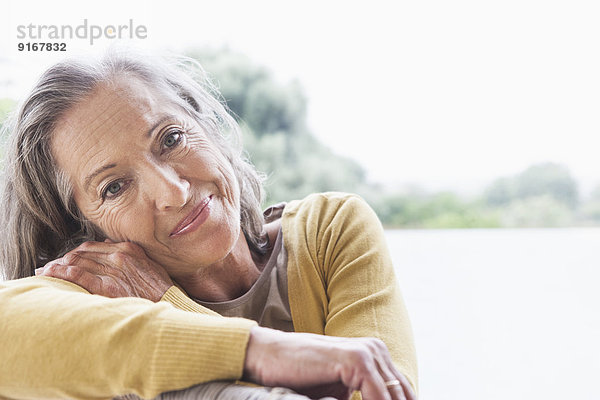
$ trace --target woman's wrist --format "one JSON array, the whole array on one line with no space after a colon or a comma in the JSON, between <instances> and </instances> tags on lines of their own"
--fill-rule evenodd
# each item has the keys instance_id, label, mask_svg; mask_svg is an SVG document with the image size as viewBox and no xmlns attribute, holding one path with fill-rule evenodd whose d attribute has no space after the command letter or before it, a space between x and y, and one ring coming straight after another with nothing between
<instances>
[{"instance_id":1,"label":"woman's wrist","mask_svg":"<svg viewBox=\"0 0 600 400\"><path fill-rule=\"evenodd\" d=\"M251 328L248 342L246 352L243 371L243 380L258 383L262 383L262 377L260 371L261 358L270 352L267 343L270 329L256 326Z\"/></svg>"}]
</instances>

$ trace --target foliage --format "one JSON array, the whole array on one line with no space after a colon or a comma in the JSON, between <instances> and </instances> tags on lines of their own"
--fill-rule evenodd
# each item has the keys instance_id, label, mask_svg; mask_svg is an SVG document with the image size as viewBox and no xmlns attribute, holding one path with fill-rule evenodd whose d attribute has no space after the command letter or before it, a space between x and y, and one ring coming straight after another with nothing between
<instances>
[{"instance_id":1,"label":"foliage","mask_svg":"<svg viewBox=\"0 0 600 400\"><path fill-rule=\"evenodd\" d=\"M385 226L392 227L419 228L493 228L501 226L498 217L492 212L485 212L479 203L466 201L460 198L455 194L448 192L444 192L433 194L428 194L414 189L410 192L392 194L369 200L378 214Z\"/></svg>"},{"instance_id":2,"label":"foliage","mask_svg":"<svg viewBox=\"0 0 600 400\"><path fill-rule=\"evenodd\" d=\"M192 50L187 54L197 59L203 66L220 91L223 98L242 126L244 147L258 170L266 173L268 177L266 186L269 203L284 201L303 197L313 192L332 191L345 191L356 192L366 182L364 169L353 160L339 156L318 141L306 126L306 98L298 82L280 83L269 70L254 63L247 57L227 50L205 50Z\"/></svg>"},{"instance_id":3,"label":"foliage","mask_svg":"<svg viewBox=\"0 0 600 400\"><path fill-rule=\"evenodd\" d=\"M600 224L600 185L593 189L588 200L582 206L580 212L580 219L589 223L587 224Z\"/></svg>"},{"instance_id":4,"label":"foliage","mask_svg":"<svg viewBox=\"0 0 600 400\"><path fill-rule=\"evenodd\" d=\"M538 196L531 196L511 202L509 206L502 211L502 226L509 227L562 227L570 225L573 219L571 211L565 204L559 201L551 194L546 194Z\"/></svg>"},{"instance_id":5,"label":"foliage","mask_svg":"<svg viewBox=\"0 0 600 400\"><path fill-rule=\"evenodd\" d=\"M261 171L267 171L268 177L266 188L269 202L289 201L291 199L301 198L310 193L328 191L357 191L365 180L364 170L353 160L335 155L326 147L322 145L311 135L292 136L280 133L259 136L250 134L245 135L245 141L244 146L256 167Z\"/></svg>"},{"instance_id":6,"label":"foliage","mask_svg":"<svg viewBox=\"0 0 600 400\"><path fill-rule=\"evenodd\" d=\"M567 226L582 222L581 212L578 219L578 208L580 201L577 184L567 167L554 163L543 163L531 166L515 176L499 178L484 192L484 200L489 207L496 208L499 213L502 226L511 227L556 227Z\"/></svg>"},{"instance_id":7,"label":"foliage","mask_svg":"<svg viewBox=\"0 0 600 400\"><path fill-rule=\"evenodd\" d=\"M15 101L11 99L5 98L1 99L0 100L0 129L3 125L5 120L10 112L14 109L15 105Z\"/></svg>"},{"instance_id":8,"label":"foliage","mask_svg":"<svg viewBox=\"0 0 600 400\"><path fill-rule=\"evenodd\" d=\"M4 129L4 125L5 121L8 116L14 109L17 103L11 99L5 98L0 100L0 143L3 143L0 146L0 160L4 160L4 143L6 138L4 136L6 133ZM3 163L0 167L0 171L3 171L4 168Z\"/></svg>"},{"instance_id":9,"label":"foliage","mask_svg":"<svg viewBox=\"0 0 600 400\"><path fill-rule=\"evenodd\" d=\"M513 177L505 177L497 179L487 190L485 194L485 198L487 203L492 206L502 206L507 205L514 201L537 197L547 195L571 209L577 206L579 199L577 184L567 168L559 164L551 163L544 163L531 166L519 174Z\"/></svg>"},{"instance_id":10,"label":"foliage","mask_svg":"<svg viewBox=\"0 0 600 400\"><path fill-rule=\"evenodd\" d=\"M305 125L307 100L299 83L295 81L286 84L282 84L276 81L272 73L266 68L255 64L246 56L224 49L218 50L205 49L188 51L188 55L198 60L207 72L210 79L214 81L228 106L235 116L249 127L254 134L259 136L282 132L289 134L299 133L306 130Z\"/></svg>"}]
</instances>

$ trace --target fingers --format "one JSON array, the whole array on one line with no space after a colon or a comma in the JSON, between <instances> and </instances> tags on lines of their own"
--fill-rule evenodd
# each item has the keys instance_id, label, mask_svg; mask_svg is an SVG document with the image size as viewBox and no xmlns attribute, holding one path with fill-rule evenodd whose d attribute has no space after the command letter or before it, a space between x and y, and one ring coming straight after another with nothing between
<instances>
[{"instance_id":1,"label":"fingers","mask_svg":"<svg viewBox=\"0 0 600 400\"><path fill-rule=\"evenodd\" d=\"M399 381L388 367L386 361L377 358L374 363L378 366L371 371L370 372L370 376L366 379L364 381L360 388L361 393L364 400L388 399L391 400L407 400L404 390Z\"/></svg>"},{"instance_id":2,"label":"fingers","mask_svg":"<svg viewBox=\"0 0 600 400\"><path fill-rule=\"evenodd\" d=\"M403 374L396 370L396 377L399 382L400 382L400 386L402 387L406 400L417 400L417 398L410 383L406 377Z\"/></svg>"},{"instance_id":3,"label":"fingers","mask_svg":"<svg viewBox=\"0 0 600 400\"><path fill-rule=\"evenodd\" d=\"M111 297L142 297L155 302L159 301L173 283L166 270L159 264L150 259L141 247L131 242L114 243L108 239L103 242L88 241L82 244L62 257L47 264L43 268L36 270L36 275L45 275L74 282L95 294ZM93 280L90 275L97 275Z\"/></svg>"},{"instance_id":4,"label":"fingers","mask_svg":"<svg viewBox=\"0 0 600 400\"><path fill-rule=\"evenodd\" d=\"M386 386L384 381L381 375L378 371L372 371L370 375L362 383L360 387L361 395L362 393L363 400L397 400L399 397L393 397L392 395Z\"/></svg>"},{"instance_id":5,"label":"fingers","mask_svg":"<svg viewBox=\"0 0 600 400\"><path fill-rule=\"evenodd\" d=\"M381 368L384 372L383 376L390 378L385 381L392 384L392 381L396 381L399 383L396 385L392 385L398 390L402 391L403 397L407 400L416 400L416 396L409 381L396 367L393 363L390 356L384 358L386 359L381 363L386 364ZM393 393L396 391L390 391ZM386 350L387 353L387 347Z\"/></svg>"},{"instance_id":6,"label":"fingers","mask_svg":"<svg viewBox=\"0 0 600 400\"><path fill-rule=\"evenodd\" d=\"M371 366L368 368L369 374L367 378L362 383L360 389L364 400L390 399L393 400L417 400L408 381L404 375L399 372L392 361L391 356L384 342L378 339L372 338L362 338L361 340L366 347L368 353L372 358Z\"/></svg>"},{"instance_id":7,"label":"fingers","mask_svg":"<svg viewBox=\"0 0 600 400\"><path fill-rule=\"evenodd\" d=\"M414 393L410 384L406 378L395 366L392 361L387 348L384 348L384 357L377 360L380 368L381 374L385 382L385 384L393 399L404 400L416 400L416 396Z\"/></svg>"},{"instance_id":8,"label":"fingers","mask_svg":"<svg viewBox=\"0 0 600 400\"><path fill-rule=\"evenodd\" d=\"M91 272L99 274L106 274L110 270L115 269L110 266L109 259L113 253L107 252L99 252L78 250L66 254L62 259L62 264L71 265L76 265L84 268Z\"/></svg>"},{"instance_id":9,"label":"fingers","mask_svg":"<svg viewBox=\"0 0 600 400\"><path fill-rule=\"evenodd\" d=\"M397 379L396 375L390 370L386 361L384 360L378 360L380 374L379 375L383 382L383 384L393 400L407 400L402 386L399 379Z\"/></svg>"},{"instance_id":10,"label":"fingers","mask_svg":"<svg viewBox=\"0 0 600 400\"><path fill-rule=\"evenodd\" d=\"M388 349L384 342L379 339L372 338L370 344L378 366L378 369L386 387L393 399L404 400L417 400L410 384L404 375L397 369L392 360Z\"/></svg>"},{"instance_id":11,"label":"fingers","mask_svg":"<svg viewBox=\"0 0 600 400\"><path fill-rule=\"evenodd\" d=\"M70 252L82 252L82 251L108 254L120 250L117 243L110 241L110 239L106 239L106 240L102 242L90 241L83 243Z\"/></svg>"},{"instance_id":12,"label":"fingers","mask_svg":"<svg viewBox=\"0 0 600 400\"><path fill-rule=\"evenodd\" d=\"M102 285L102 279L97 275L80 266L68 265L61 264L57 262L47 264L40 272L36 271L36 275L47 276L65 280L73 283L87 290L88 292L93 293L99 289Z\"/></svg>"},{"instance_id":13,"label":"fingers","mask_svg":"<svg viewBox=\"0 0 600 400\"><path fill-rule=\"evenodd\" d=\"M85 289L92 294L97 294L109 297L127 297L136 296L135 289L129 286L123 285L123 273L116 268L112 268L94 260L81 255L80 253L69 253L67 256L49 263L35 272L37 276L46 276L64 280L71 282ZM95 253L85 253L93 255Z\"/></svg>"},{"instance_id":14,"label":"fingers","mask_svg":"<svg viewBox=\"0 0 600 400\"><path fill-rule=\"evenodd\" d=\"M103 279L111 268L102 263L102 258L99 253L85 252L70 252L61 258L48 263L42 268L36 270L36 275L45 276L61 279L74 283L82 287L91 293L97 293L107 285ZM105 290L103 293L111 297L109 293Z\"/></svg>"},{"instance_id":15,"label":"fingers","mask_svg":"<svg viewBox=\"0 0 600 400\"><path fill-rule=\"evenodd\" d=\"M343 347L347 350L347 355L342 355L341 381L350 389L357 390L361 392L363 400L405 400L400 397L392 395L385 383L386 378L385 373L382 369L379 360L382 356L374 340L370 338L362 338L358 339L349 339Z\"/></svg>"},{"instance_id":16,"label":"fingers","mask_svg":"<svg viewBox=\"0 0 600 400\"><path fill-rule=\"evenodd\" d=\"M107 254L114 253L126 253L138 256L145 256L146 254L144 250L138 245L132 242L115 242L107 238L103 242L92 241L88 241L81 244L70 252L90 252Z\"/></svg>"},{"instance_id":17,"label":"fingers","mask_svg":"<svg viewBox=\"0 0 600 400\"><path fill-rule=\"evenodd\" d=\"M93 273L102 274L113 274L122 272L125 267L129 265L136 255L126 250L128 245L122 246L122 243L94 242L86 242L64 255L61 259L57 260L60 264L67 265L80 266Z\"/></svg>"}]
</instances>

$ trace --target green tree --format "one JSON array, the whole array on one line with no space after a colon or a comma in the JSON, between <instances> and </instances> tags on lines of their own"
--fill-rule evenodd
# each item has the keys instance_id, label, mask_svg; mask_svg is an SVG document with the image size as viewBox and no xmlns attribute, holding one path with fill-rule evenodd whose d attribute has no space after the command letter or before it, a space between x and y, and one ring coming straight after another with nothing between
<instances>
[{"instance_id":1,"label":"green tree","mask_svg":"<svg viewBox=\"0 0 600 400\"><path fill-rule=\"evenodd\" d=\"M0 99L0 129L4 124L4 123L8 115L14 108L16 104L14 100L7 98L2 98L4 99Z\"/></svg>"},{"instance_id":2,"label":"green tree","mask_svg":"<svg viewBox=\"0 0 600 400\"><path fill-rule=\"evenodd\" d=\"M335 155L311 135L305 135L290 137L284 133L280 133L257 136L247 132L244 136L244 146L257 169L266 173L268 177L266 188L269 202L283 201L303 197L312 192L333 191L342 191L359 192L366 179L364 169L353 160ZM289 151L294 154L295 162L290 162Z\"/></svg>"},{"instance_id":3,"label":"green tree","mask_svg":"<svg viewBox=\"0 0 600 400\"><path fill-rule=\"evenodd\" d=\"M303 197L312 192L330 191L342 191L357 192L366 185L366 175L363 168L355 161L337 155L323 144L307 129L306 118L307 101L302 88L297 81L286 83L279 82L269 70L252 62L248 57L225 49L218 50L204 49L188 51L188 55L198 60L219 89L224 99L242 127L243 137L243 145L258 170L264 172L268 178L266 187L269 203L294 199Z\"/></svg>"},{"instance_id":4,"label":"green tree","mask_svg":"<svg viewBox=\"0 0 600 400\"><path fill-rule=\"evenodd\" d=\"M8 117L9 113L13 111L17 103L11 99L5 98L0 100L0 135L7 134L4 130L4 126L6 118ZM4 160L4 152L5 148L4 147L5 137L0 137L0 160ZM0 163L0 170L4 169L4 163Z\"/></svg>"},{"instance_id":5,"label":"green tree","mask_svg":"<svg viewBox=\"0 0 600 400\"><path fill-rule=\"evenodd\" d=\"M567 205L559 201L550 194L544 194L544 195L526 198L512 202L509 207L501 211L502 225L508 227L564 227L572 224L573 220L573 216L571 211Z\"/></svg>"},{"instance_id":6,"label":"green tree","mask_svg":"<svg viewBox=\"0 0 600 400\"><path fill-rule=\"evenodd\" d=\"M524 199L541 196L548 195L571 209L575 208L579 201L579 197L577 185L569 170L564 166L554 163L544 163L531 166L517 176L516 183L516 197L519 199Z\"/></svg>"},{"instance_id":7,"label":"green tree","mask_svg":"<svg viewBox=\"0 0 600 400\"><path fill-rule=\"evenodd\" d=\"M491 186L487 188L484 194L484 198L486 203L491 206L498 206L507 205L516 198L516 188L515 179L511 178L503 177L504 178L499 178L494 181Z\"/></svg>"},{"instance_id":8,"label":"green tree","mask_svg":"<svg viewBox=\"0 0 600 400\"><path fill-rule=\"evenodd\" d=\"M376 200L372 201L373 206L379 217L386 226L391 227L416 228L491 228L500 226L500 222L496 212L487 210L482 203L465 201L452 192L444 192L428 194L418 189L401 194L397 193L383 196Z\"/></svg>"},{"instance_id":9,"label":"green tree","mask_svg":"<svg viewBox=\"0 0 600 400\"><path fill-rule=\"evenodd\" d=\"M586 202L582 205L581 212L581 217L583 220L583 222L589 224L589 223L596 224L600 223L600 185L597 185L592 191L589 197Z\"/></svg>"},{"instance_id":10,"label":"green tree","mask_svg":"<svg viewBox=\"0 0 600 400\"><path fill-rule=\"evenodd\" d=\"M267 68L258 65L246 56L226 49L189 50L188 55L198 60L205 69L212 80L216 82L220 92L230 109L238 119L249 126L253 133L259 136L279 132L294 134L306 130L305 125L307 101L300 84L296 81L285 84L277 82L272 74Z\"/></svg>"},{"instance_id":11,"label":"green tree","mask_svg":"<svg viewBox=\"0 0 600 400\"><path fill-rule=\"evenodd\" d=\"M492 183L486 190L484 194L484 199L487 205L494 207L501 206L506 206L517 200L524 200L529 198L547 195L570 208L574 209L577 205L579 201L579 197L577 184L570 172L566 167L555 163L544 163L531 166L515 176L499 178Z\"/></svg>"}]
</instances>

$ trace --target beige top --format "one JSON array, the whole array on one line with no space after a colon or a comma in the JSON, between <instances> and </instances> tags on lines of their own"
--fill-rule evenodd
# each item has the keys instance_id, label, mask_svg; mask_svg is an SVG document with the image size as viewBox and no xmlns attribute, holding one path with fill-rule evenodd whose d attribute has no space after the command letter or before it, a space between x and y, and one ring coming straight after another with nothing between
<instances>
[{"instance_id":1,"label":"beige top","mask_svg":"<svg viewBox=\"0 0 600 400\"><path fill-rule=\"evenodd\" d=\"M240 317L254 320L261 326L290 332L294 331L290 309L287 284L287 256L281 227L278 232L271 254L260 276L248 292L235 299L222 302L208 302L195 299L196 302L226 317ZM266 209L264 213L266 224L281 219L286 203L280 203Z\"/></svg>"}]
</instances>

